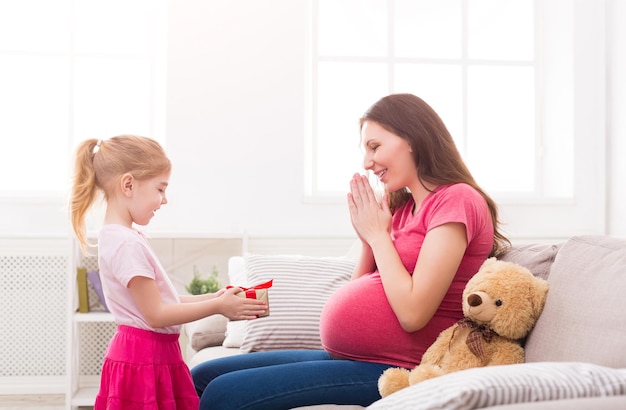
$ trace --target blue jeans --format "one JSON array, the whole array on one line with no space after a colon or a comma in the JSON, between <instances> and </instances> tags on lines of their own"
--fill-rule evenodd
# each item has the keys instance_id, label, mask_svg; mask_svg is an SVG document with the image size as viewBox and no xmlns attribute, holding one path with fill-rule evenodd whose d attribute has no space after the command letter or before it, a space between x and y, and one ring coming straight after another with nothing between
<instances>
[{"instance_id":1,"label":"blue jeans","mask_svg":"<svg viewBox=\"0 0 626 410\"><path fill-rule=\"evenodd\" d=\"M334 360L326 351L308 350L287 350L249 353L206 361L194 367L191 371L195 386L200 398L200 410L215 409L223 410L234 409L277 410L309 405L333 403L338 404L353 404L366 406L381 398L378 392L377 384L380 376L390 365L349 360Z\"/></svg>"}]
</instances>

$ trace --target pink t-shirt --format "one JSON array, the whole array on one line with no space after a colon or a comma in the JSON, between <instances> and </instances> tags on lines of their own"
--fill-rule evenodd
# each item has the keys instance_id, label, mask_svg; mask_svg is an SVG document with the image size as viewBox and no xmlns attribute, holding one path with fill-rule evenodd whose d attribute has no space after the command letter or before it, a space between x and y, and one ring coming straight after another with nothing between
<instances>
[{"instance_id":1,"label":"pink t-shirt","mask_svg":"<svg viewBox=\"0 0 626 410\"><path fill-rule=\"evenodd\" d=\"M180 333L180 326L171 326L163 328L152 328L144 318L133 299L129 289L128 284L133 277L140 276L155 279L162 301L167 304L180 302L178 294L158 260L147 240L141 232L116 224L108 224L101 228L98 238L98 260L101 280L107 305L115 320L118 325L125 325L161 333Z\"/></svg>"},{"instance_id":2,"label":"pink t-shirt","mask_svg":"<svg viewBox=\"0 0 626 410\"><path fill-rule=\"evenodd\" d=\"M412 368L419 363L424 352L434 341L440 332L462 318L462 293L467 282L478 270L490 253L493 245L493 226L488 207L483 197L469 185L461 183L439 187L424 200L416 215L412 214L414 203L412 199L393 214L391 237L405 267L412 275L425 235L429 230L447 223L463 223L466 228L468 247L449 289L433 317L425 327L410 334L403 330L386 297L378 270L345 284L330 297L321 313L320 326L321 339L324 349L332 355L349 359L381 363L408 368Z\"/></svg>"}]
</instances>

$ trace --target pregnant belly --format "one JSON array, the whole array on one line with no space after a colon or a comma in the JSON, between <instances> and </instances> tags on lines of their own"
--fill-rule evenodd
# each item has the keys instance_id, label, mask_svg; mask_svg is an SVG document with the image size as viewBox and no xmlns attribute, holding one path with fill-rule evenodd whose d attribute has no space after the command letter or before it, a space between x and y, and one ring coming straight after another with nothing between
<instances>
[{"instance_id":1,"label":"pregnant belly","mask_svg":"<svg viewBox=\"0 0 626 410\"><path fill-rule=\"evenodd\" d=\"M334 355L354 359L370 359L379 357L382 352L389 350L388 342L393 341L398 342L398 338L404 338L409 335L401 328L397 319L390 307L377 274L371 274L348 283L333 294L326 303L320 317L320 335L323 346L330 353Z\"/></svg>"}]
</instances>

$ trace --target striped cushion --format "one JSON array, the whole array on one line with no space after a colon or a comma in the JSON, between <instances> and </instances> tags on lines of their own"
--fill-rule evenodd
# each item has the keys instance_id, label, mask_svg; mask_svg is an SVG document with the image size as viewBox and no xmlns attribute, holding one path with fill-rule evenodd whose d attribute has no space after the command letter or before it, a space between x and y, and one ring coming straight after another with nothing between
<instances>
[{"instance_id":1,"label":"striped cushion","mask_svg":"<svg viewBox=\"0 0 626 410\"><path fill-rule=\"evenodd\" d=\"M350 279L355 263L354 259L342 258L298 256L299 255L246 255L245 260L249 284L253 285L273 279L273 285L269 290L269 299L270 315L246 322L244 338L240 348L241 352L287 349L322 349L319 333L319 320L321 311L326 301L333 292Z\"/></svg>"},{"instance_id":2,"label":"striped cushion","mask_svg":"<svg viewBox=\"0 0 626 410\"><path fill-rule=\"evenodd\" d=\"M414 410L425 409L478 409L496 405L606 396L626 395L626 369L615 369L587 363L575 362L539 362L510 365L475 368L453 373L426 381L399 391L371 405L367 409L380 409L391 410L410 409Z\"/></svg>"}]
</instances>

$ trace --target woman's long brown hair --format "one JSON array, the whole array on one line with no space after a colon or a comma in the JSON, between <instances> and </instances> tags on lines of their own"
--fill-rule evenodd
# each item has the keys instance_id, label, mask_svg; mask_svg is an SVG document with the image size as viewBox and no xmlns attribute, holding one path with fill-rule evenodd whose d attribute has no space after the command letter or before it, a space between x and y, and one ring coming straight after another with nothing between
<instances>
[{"instance_id":1,"label":"woman's long brown hair","mask_svg":"<svg viewBox=\"0 0 626 410\"><path fill-rule=\"evenodd\" d=\"M456 183L464 183L470 185L482 195L489 208L494 228L494 244L490 256L498 256L511 245L509 240L501 233L497 206L494 200L477 184L463 160L449 131L437 113L423 99L411 94L393 94L383 98L370 107L360 120L361 128L366 120L375 122L390 132L404 139L410 144L417 169L420 182L436 185L446 185ZM411 195L406 187L398 191L389 193L390 209L395 210L408 201Z\"/></svg>"}]
</instances>

